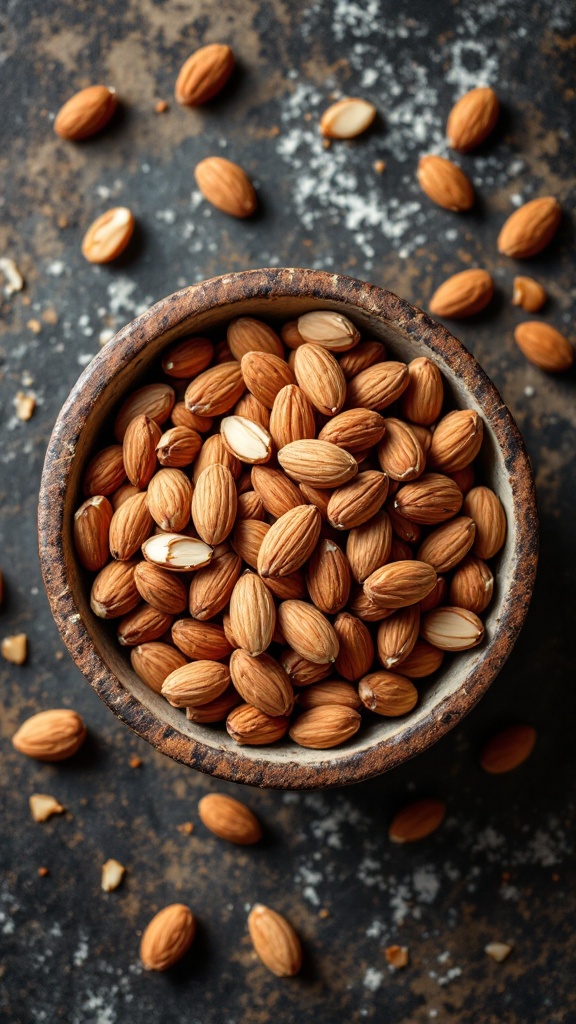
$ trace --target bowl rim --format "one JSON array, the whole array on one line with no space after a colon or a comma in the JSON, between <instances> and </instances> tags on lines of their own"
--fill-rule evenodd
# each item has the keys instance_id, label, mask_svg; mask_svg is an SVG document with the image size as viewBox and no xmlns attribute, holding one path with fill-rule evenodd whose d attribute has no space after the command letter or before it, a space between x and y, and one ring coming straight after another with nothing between
<instances>
[{"instance_id":1,"label":"bowl rim","mask_svg":"<svg viewBox=\"0 0 576 1024\"><path fill-rule=\"evenodd\" d=\"M176 760L221 779L269 788L288 789L320 789L363 781L391 769L431 746L470 711L491 685L511 651L525 618L535 578L538 548L538 526L532 470L519 429L492 382L468 350L442 326L425 313L387 290L341 274L297 268L269 268L222 275L187 287L164 298L121 329L81 374L58 415L47 449L40 488L38 518L40 560L45 587L56 624L73 659L97 694L124 723L162 752ZM366 750L346 753L346 748L318 752L318 761L304 765L295 760L273 763L267 760L264 748L241 747L236 751L211 747L162 722L129 691L100 656L75 602L64 551L64 503L77 443L99 397L126 365L151 342L193 316L244 300L306 298L319 302L342 302L361 313L383 318L406 335L415 335L444 365L455 368L481 409L498 442L511 483L517 543L503 611L479 662L460 686L412 728L408 722L401 736L380 740Z\"/></svg>"}]
</instances>

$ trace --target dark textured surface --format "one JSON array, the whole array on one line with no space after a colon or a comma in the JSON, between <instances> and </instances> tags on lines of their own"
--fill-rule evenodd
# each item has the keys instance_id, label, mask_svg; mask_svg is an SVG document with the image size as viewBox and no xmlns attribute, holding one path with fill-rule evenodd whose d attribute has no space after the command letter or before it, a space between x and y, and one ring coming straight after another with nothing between
<instances>
[{"instance_id":1,"label":"dark textured surface","mask_svg":"<svg viewBox=\"0 0 576 1024\"><path fill-rule=\"evenodd\" d=\"M26 290L2 301L2 413L0 559L7 585L0 635L26 630L31 652L26 667L0 666L2 758L1 1018L15 1024L190 1021L194 1024L259 1024L270 1021L514 1022L573 1021L574 669L574 374L548 378L523 361L512 340L513 325L525 316L508 302L514 273L531 273L550 291L543 317L572 337L574 21L571 3L474 2L262 3L55 3L8 2L2 6L2 169L5 186L0 254L14 257L26 279ZM470 717L425 755L383 778L346 791L302 796L241 790L266 825L266 841L254 850L235 850L208 836L196 815L197 799L216 789L237 792L163 758L122 726L92 693L64 653L43 592L36 553L36 503L43 455L57 412L104 330L115 330L166 293L214 274L264 265L305 265L347 273L380 284L423 306L445 275L478 263L494 273L498 295L488 311L454 329L492 377L523 431L537 478L541 521L541 568L527 624L497 683ZM480 198L477 210L462 218L434 208L418 191L413 174L419 153L441 147L444 120L454 98L479 81L496 85L504 107L494 138L458 162L471 174ZM9 737L31 712L58 705L75 707L90 725L90 742L70 764L44 766L13 752ZM168 976L140 975L137 935L154 911L174 899L189 902L201 921L197 942L183 964ZM194 191L192 170L197 159L221 152L243 164L257 183L263 211L253 222L238 223L207 209ZM306 967L300 979L278 982L255 961L246 934L246 908L258 899L286 913L303 935ZM494 239L513 202L552 193L568 212L550 249L521 266L496 255ZM196 44L229 40L241 64L226 92L203 111L176 110L170 95L179 65ZM51 133L51 118L71 92L98 79L117 86L124 107L102 136L83 145L64 144ZM133 245L117 266L93 268L82 261L79 242L90 220L119 202L130 205L140 222ZM323 149L315 125L332 92L363 94L377 103L382 118L364 139ZM497 727L517 719L535 723L540 737L530 762L508 777L488 778L477 766L478 748ZM385 834L394 809L416 793L446 798L448 819L435 837L409 850L390 847ZM51 792L70 809L42 826L29 819L28 795ZM100 865L112 855L129 868L122 888L107 896L99 890ZM14 420L12 400L19 389L34 391L39 404L29 424ZM410 946L411 966L394 974L381 949L394 941ZM490 961L482 947L494 938L515 943L505 964ZM153 114L158 96L171 102L168 114ZM186 820L196 825L191 837L176 830ZM138 770L127 767L132 752L144 761ZM379 157L387 162L382 176L371 169Z\"/></svg>"}]
</instances>

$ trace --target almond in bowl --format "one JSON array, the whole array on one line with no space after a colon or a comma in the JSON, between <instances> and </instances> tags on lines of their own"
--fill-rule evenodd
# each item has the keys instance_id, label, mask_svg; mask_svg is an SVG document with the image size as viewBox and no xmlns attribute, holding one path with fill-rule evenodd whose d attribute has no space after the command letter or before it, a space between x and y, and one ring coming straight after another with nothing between
<instances>
[{"instance_id":1,"label":"almond in bowl","mask_svg":"<svg viewBox=\"0 0 576 1024\"><path fill-rule=\"evenodd\" d=\"M40 530L44 573L55 616L69 647L90 682L117 714L165 753L216 776L267 786L302 788L343 784L376 775L426 748L474 705L496 675L520 630L535 571L536 527L531 473L517 428L481 369L447 331L393 295L359 282L313 271L273 270L233 275L182 291L127 327L85 372L60 415L47 456L40 503ZM165 466L172 436L179 447L178 466ZM90 401L104 364L107 382L98 402ZM219 341L230 335L228 361L219 361Z\"/></svg>"}]
</instances>

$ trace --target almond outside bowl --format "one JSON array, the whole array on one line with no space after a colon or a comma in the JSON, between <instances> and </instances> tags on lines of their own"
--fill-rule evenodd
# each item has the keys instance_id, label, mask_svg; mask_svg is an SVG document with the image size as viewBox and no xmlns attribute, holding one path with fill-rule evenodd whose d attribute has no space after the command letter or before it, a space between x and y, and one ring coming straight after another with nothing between
<instances>
[{"instance_id":1,"label":"almond outside bowl","mask_svg":"<svg viewBox=\"0 0 576 1024\"><path fill-rule=\"evenodd\" d=\"M499 394L477 362L446 329L391 292L351 278L305 269L264 269L231 274L193 285L165 298L120 331L84 371L60 413L48 447L39 497L39 542L44 579L54 618L70 653L92 688L122 721L161 752L200 771L234 782L283 789L313 789L357 783L389 770L428 748L461 720L485 693L509 656L526 615L537 565L537 520L532 472L519 430ZM440 367L452 407L471 407L482 415L486 431L480 459L484 481L500 495L508 521L507 540L495 566L495 597L484 618L487 638L481 646L455 656L423 690L420 703L407 718L372 720L342 747L319 751L297 747L290 741L264 748L238 746L223 729L195 724L151 690L133 673L126 651L117 644L114 626L95 617L89 607L90 580L77 561L72 540L73 513L82 500L81 481L89 457L108 442L110 420L125 394L152 378L163 350L178 338L211 332L222 338L227 321L242 314L280 322L319 308L339 311L354 321L365 337L383 340L391 357L407 362L426 354Z\"/></svg>"}]
</instances>

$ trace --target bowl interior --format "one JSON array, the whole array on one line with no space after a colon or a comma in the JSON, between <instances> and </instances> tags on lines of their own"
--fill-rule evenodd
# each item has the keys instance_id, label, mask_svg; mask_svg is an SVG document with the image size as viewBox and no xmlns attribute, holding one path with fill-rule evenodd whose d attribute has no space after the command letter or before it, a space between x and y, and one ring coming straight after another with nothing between
<instances>
[{"instance_id":1,"label":"bowl interior","mask_svg":"<svg viewBox=\"0 0 576 1024\"><path fill-rule=\"evenodd\" d=\"M233 780L285 788L302 788L341 784L366 778L392 767L430 745L472 707L492 681L510 651L527 608L535 566L536 529L531 475L519 434L500 397L471 356L444 329L388 292L355 282L357 294L351 297L340 283L349 281L326 274L322 294L307 281L299 281L300 294L282 294L281 279L271 293L259 294L254 280L253 294L225 286L246 274L217 280L219 297L198 295L199 285L175 294L124 329L88 367L62 411L47 456L40 506L41 551L48 592L64 639L89 682L120 717L166 753L200 769ZM157 375L162 351L179 337L209 334L217 340L224 337L226 324L236 315L261 317L274 325L317 308L337 310L352 319L364 337L385 342L389 356L407 362L424 354L434 359L442 370L449 408L473 408L483 416L485 431L480 460L482 481L498 493L506 512L508 527L506 543L495 562L495 594L484 618L487 638L480 647L447 658L437 677L416 681L422 699L409 717L396 719L372 718L345 746L324 752L295 747L290 741L263 748L239 747L221 727L197 725L151 690L132 672L127 651L117 644L114 622L104 622L93 615L89 606L90 579L77 562L72 541L72 515L82 500L81 480L89 457L112 440L110 421L124 395ZM47 496L54 517L54 487L58 493L58 538L54 537L54 522L45 525ZM62 464L64 444L73 445ZM62 582L69 588L63 601Z\"/></svg>"}]
</instances>

